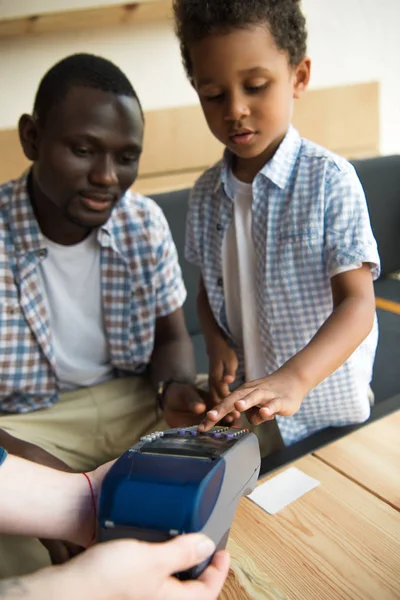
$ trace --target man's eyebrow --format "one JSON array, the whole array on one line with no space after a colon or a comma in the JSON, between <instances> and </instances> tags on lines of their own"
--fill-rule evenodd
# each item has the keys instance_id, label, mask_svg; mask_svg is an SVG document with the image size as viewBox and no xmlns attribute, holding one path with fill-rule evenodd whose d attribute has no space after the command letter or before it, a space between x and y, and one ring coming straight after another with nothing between
<instances>
[{"instance_id":1,"label":"man's eyebrow","mask_svg":"<svg viewBox=\"0 0 400 600\"><path fill-rule=\"evenodd\" d=\"M101 137L94 134L86 133L80 133L76 132L78 133L73 133L67 136L69 139L80 140L92 143L93 145L102 146L103 144ZM132 141L124 146L124 150L130 151L141 152L142 150L142 144L138 143Z\"/></svg>"},{"instance_id":2,"label":"man's eyebrow","mask_svg":"<svg viewBox=\"0 0 400 600\"><path fill-rule=\"evenodd\" d=\"M270 74L270 70L268 68L260 66L256 66L248 69L246 69L239 71L240 76L241 75ZM215 84L216 83L213 79L209 78L203 78L205 79L200 79L198 83L198 87Z\"/></svg>"}]
</instances>

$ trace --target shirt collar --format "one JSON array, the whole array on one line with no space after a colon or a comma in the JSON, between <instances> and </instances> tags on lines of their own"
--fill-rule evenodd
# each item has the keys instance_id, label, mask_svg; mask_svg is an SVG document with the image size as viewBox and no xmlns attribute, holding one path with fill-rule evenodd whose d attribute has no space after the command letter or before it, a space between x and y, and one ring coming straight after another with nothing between
<instances>
[{"instance_id":1,"label":"shirt collar","mask_svg":"<svg viewBox=\"0 0 400 600\"><path fill-rule=\"evenodd\" d=\"M259 173L268 179L282 190L286 188L289 183L301 146L301 139L297 130L290 124L288 130L283 140L273 156L264 166ZM232 153L226 148L221 165L221 175L217 183L215 191L222 185L227 190L228 174L232 164Z\"/></svg>"},{"instance_id":2,"label":"shirt collar","mask_svg":"<svg viewBox=\"0 0 400 600\"><path fill-rule=\"evenodd\" d=\"M28 170L19 178L14 183L10 208L10 212L9 225L15 248L17 253L25 254L31 252L35 252L45 248L45 243L35 216L28 191L28 178L31 170Z\"/></svg>"}]
</instances>

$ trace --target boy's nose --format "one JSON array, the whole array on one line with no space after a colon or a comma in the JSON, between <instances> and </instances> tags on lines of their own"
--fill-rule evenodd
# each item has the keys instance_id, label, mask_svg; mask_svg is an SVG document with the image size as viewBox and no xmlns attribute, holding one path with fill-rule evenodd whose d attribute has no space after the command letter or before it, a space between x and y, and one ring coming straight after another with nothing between
<instances>
[{"instance_id":1,"label":"boy's nose","mask_svg":"<svg viewBox=\"0 0 400 600\"><path fill-rule=\"evenodd\" d=\"M245 117L249 116L250 112L248 105L244 98L240 96L235 96L237 97L232 97L227 101L225 117L225 121L239 121Z\"/></svg>"}]
</instances>

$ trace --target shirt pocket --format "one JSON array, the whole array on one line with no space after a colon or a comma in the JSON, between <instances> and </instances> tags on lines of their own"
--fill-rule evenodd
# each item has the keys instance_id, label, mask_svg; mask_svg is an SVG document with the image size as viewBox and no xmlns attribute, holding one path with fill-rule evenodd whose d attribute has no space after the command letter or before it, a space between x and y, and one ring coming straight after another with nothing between
<instances>
[{"instance_id":1,"label":"shirt pocket","mask_svg":"<svg viewBox=\"0 0 400 600\"><path fill-rule=\"evenodd\" d=\"M277 245L284 248L285 246L302 248L307 247L311 248L317 245L322 245L323 237L317 228L309 228L305 229L287 229L280 231L277 236Z\"/></svg>"}]
</instances>

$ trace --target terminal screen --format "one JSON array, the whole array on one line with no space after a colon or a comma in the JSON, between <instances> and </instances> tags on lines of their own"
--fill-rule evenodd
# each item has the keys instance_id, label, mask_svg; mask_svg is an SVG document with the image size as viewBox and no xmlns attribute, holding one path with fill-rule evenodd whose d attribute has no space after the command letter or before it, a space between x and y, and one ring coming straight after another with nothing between
<instances>
[{"instance_id":1,"label":"terminal screen","mask_svg":"<svg viewBox=\"0 0 400 600\"><path fill-rule=\"evenodd\" d=\"M176 434L162 437L147 443L141 448L141 452L147 454L159 454L180 456L184 457L205 458L215 458L221 455L234 445L236 439L222 438L215 438L210 435L201 434L195 436L187 435L183 436Z\"/></svg>"}]
</instances>

